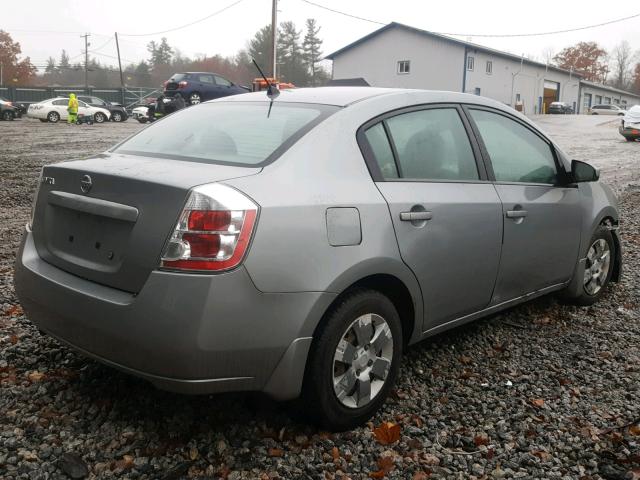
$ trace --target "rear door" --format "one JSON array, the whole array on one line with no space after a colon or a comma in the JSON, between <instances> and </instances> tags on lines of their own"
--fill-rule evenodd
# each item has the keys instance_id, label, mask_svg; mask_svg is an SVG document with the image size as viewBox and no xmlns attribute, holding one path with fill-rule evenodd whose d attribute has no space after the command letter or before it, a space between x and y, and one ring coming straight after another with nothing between
<instances>
[{"instance_id":1,"label":"rear door","mask_svg":"<svg viewBox=\"0 0 640 480\"><path fill-rule=\"evenodd\" d=\"M358 135L367 163L378 188L387 201L392 218L402 259L414 272L421 286L425 306L424 331L481 309L489 304L498 270L502 231L501 204L493 185L488 181L477 151L469 139L466 121L461 115L461 109L454 105L440 105L391 113L362 126Z\"/></svg>"},{"instance_id":2,"label":"rear door","mask_svg":"<svg viewBox=\"0 0 640 480\"><path fill-rule=\"evenodd\" d=\"M465 107L476 131L490 177L495 179L495 187L501 199L504 225L504 234L499 274L492 300L492 306L547 287L560 284L570 279L577 259L580 240L581 210L579 205L580 195L577 188L567 185L566 176L549 141L532 127L503 112L471 106Z\"/></svg>"},{"instance_id":3,"label":"rear door","mask_svg":"<svg viewBox=\"0 0 640 480\"><path fill-rule=\"evenodd\" d=\"M210 100L219 97L218 90L216 85L214 81L214 76L211 74L196 74L197 82L199 85L202 101Z\"/></svg>"}]
</instances>

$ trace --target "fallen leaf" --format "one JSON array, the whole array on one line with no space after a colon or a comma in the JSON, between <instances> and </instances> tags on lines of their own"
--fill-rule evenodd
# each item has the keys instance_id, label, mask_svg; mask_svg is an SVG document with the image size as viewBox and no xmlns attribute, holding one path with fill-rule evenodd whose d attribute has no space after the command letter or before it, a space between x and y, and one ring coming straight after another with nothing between
<instances>
[{"instance_id":1,"label":"fallen leaf","mask_svg":"<svg viewBox=\"0 0 640 480\"><path fill-rule=\"evenodd\" d=\"M543 404L545 403L543 399L532 399L530 403L536 407L540 408L545 405Z\"/></svg>"},{"instance_id":2,"label":"fallen leaf","mask_svg":"<svg viewBox=\"0 0 640 480\"><path fill-rule=\"evenodd\" d=\"M197 448L196 447L192 447L189 451L189 457L191 460L195 460L198 458L199 454L199 452Z\"/></svg>"},{"instance_id":3,"label":"fallen leaf","mask_svg":"<svg viewBox=\"0 0 640 480\"><path fill-rule=\"evenodd\" d=\"M377 460L377 464L380 470L370 473L371 478L382 478L391 471L395 468L394 455L392 454L384 454Z\"/></svg>"},{"instance_id":4,"label":"fallen leaf","mask_svg":"<svg viewBox=\"0 0 640 480\"><path fill-rule=\"evenodd\" d=\"M468 365L472 363L472 358L467 356L464 356L464 355L460 357L460 362L465 365Z\"/></svg>"},{"instance_id":5,"label":"fallen leaf","mask_svg":"<svg viewBox=\"0 0 640 480\"><path fill-rule=\"evenodd\" d=\"M481 434L474 437L474 444L477 446L488 445L490 440L488 436L484 434Z\"/></svg>"},{"instance_id":6,"label":"fallen leaf","mask_svg":"<svg viewBox=\"0 0 640 480\"><path fill-rule=\"evenodd\" d=\"M17 335L14 334L9 336L9 340L13 345L17 344L19 339Z\"/></svg>"},{"instance_id":7,"label":"fallen leaf","mask_svg":"<svg viewBox=\"0 0 640 480\"><path fill-rule=\"evenodd\" d=\"M629 432L631 435L638 436L640 435L640 424L635 424L629 427Z\"/></svg>"},{"instance_id":8,"label":"fallen leaf","mask_svg":"<svg viewBox=\"0 0 640 480\"><path fill-rule=\"evenodd\" d=\"M331 456L332 456L334 460L336 460L340 458L340 453L337 447L334 446L331 451Z\"/></svg>"},{"instance_id":9,"label":"fallen leaf","mask_svg":"<svg viewBox=\"0 0 640 480\"><path fill-rule=\"evenodd\" d=\"M551 460L551 456L548 452L541 450L535 450L531 452L531 454L539 458L543 461L547 462L550 458Z\"/></svg>"},{"instance_id":10,"label":"fallen leaf","mask_svg":"<svg viewBox=\"0 0 640 480\"><path fill-rule=\"evenodd\" d=\"M401 429L400 425L390 422L384 422L379 426L373 429L373 433L376 439L380 444L385 445L393 444L399 440L400 436Z\"/></svg>"},{"instance_id":11,"label":"fallen leaf","mask_svg":"<svg viewBox=\"0 0 640 480\"><path fill-rule=\"evenodd\" d=\"M282 449L276 448L270 448L268 451L268 455L271 457L282 457L284 456L284 452Z\"/></svg>"},{"instance_id":12,"label":"fallen leaf","mask_svg":"<svg viewBox=\"0 0 640 480\"><path fill-rule=\"evenodd\" d=\"M23 311L21 307L18 305L13 305L6 311L4 313L5 316L19 316L23 315Z\"/></svg>"},{"instance_id":13,"label":"fallen leaf","mask_svg":"<svg viewBox=\"0 0 640 480\"><path fill-rule=\"evenodd\" d=\"M417 472L413 475L412 480L424 480L428 479L431 475L431 474L432 473L428 472L420 471L422 472Z\"/></svg>"},{"instance_id":14,"label":"fallen leaf","mask_svg":"<svg viewBox=\"0 0 640 480\"><path fill-rule=\"evenodd\" d=\"M37 382L43 379L45 375L44 373L36 371L35 371L28 374L28 379L32 382Z\"/></svg>"}]
</instances>

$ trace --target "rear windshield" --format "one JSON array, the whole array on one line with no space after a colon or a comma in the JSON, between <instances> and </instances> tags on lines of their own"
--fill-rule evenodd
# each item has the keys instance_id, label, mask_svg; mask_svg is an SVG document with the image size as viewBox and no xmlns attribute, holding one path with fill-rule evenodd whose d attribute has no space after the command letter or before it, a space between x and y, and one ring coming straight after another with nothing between
<instances>
[{"instance_id":1,"label":"rear windshield","mask_svg":"<svg viewBox=\"0 0 640 480\"><path fill-rule=\"evenodd\" d=\"M279 103L275 101L269 113L269 103L219 102L202 104L184 109L158 121L116 147L113 151L121 153L227 165L254 166L268 163L274 159L314 126L339 108L338 107L314 104Z\"/></svg>"},{"instance_id":2,"label":"rear windshield","mask_svg":"<svg viewBox=\"0 0 640 480\"><path fill-rule=\"evenodd\" d=\"M169 80L169 81L174 82L178 82L186 78L189 78L189 75L184 73L177 73L179 74L174 74Z\"/></svg>"}]
</instances>

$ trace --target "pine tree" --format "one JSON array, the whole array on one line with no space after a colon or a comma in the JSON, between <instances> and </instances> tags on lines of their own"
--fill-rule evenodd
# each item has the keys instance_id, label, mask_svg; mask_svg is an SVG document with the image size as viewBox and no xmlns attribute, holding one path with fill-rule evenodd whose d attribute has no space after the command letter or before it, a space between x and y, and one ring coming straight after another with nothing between
<instances>
[{"instance_id":1,"label":"pine tree","mask_svg":"<svg viewBox=\"0 0 640 480\"><path fill-rule=\"evenodd\" d=\"M323 41L319 38L318 34L321 28L317 24L315 19L310 18L306 20L306 33L303 42L303 59L310 76L310 82L311 86L316 86L318 83L318 73L320 73L317 67L317 63L321 60L322 53L321 48Z\"/></svg>"},{"instance_id":2,"label":"pine tree","mask_svg":"<svg viewBox=\"0 0 640 480\"><path fill-rule=\"evenodd\" d=\"M147 48L151 55L149 62L154 69L161 65L166 65L170 64L173 54L173 49L169 45L167 41L166 37L162 37L159 45L156 41L152 41L148 43Z\"/></svg>"},{"instance_id":3,"label":"pine tree","mask_svg":"<svg viewBox=\"0 0 640 480\"><path fill-rule=\"evenodd\" d=\"M69 56L66 51L66 50L63 49L61 53L59 62L58 63L58 69L64 73L64 71L69 69L70 65Z\"/></svg>"},{"instance_id":4,"label":"pine tree","mask_svg":"<svg viewBox=\"0 0 640 480\"><path fill-rule=\"evenodd\" d=\"M56 69L56 65L55 60L52 56L47 59L47 64L45 70L45 74L51 74L55 73Z\"/></svg>"},{"instance_id":5,"label":"pine tree","mask_svg":"<svg viewBox=\"0 0 640 480\"><path fill-rule=\"evenodd\" d=\"M259 30L247 44L247 49L250 63L253 58L267 76L271 75L270 67L271 63L271 25L267 25ZM255 67L251 64L251 68L255 69ZM240 60L246 60L246 57Z\"/></svg>"},{"instance_id":6,"label":"pine tree","mask_svg":"<svg viewBox=\"0 0 640 480\"><path fill-rule=\"evenodd\" d=\"M308 84L309 77L303 59L303 52L300 43L300 36L301 32L297 30L294 23L290 21L280 23L278 39L277 38L278 49L279 79L301 86Z\"/></svg>"}]
</instances>

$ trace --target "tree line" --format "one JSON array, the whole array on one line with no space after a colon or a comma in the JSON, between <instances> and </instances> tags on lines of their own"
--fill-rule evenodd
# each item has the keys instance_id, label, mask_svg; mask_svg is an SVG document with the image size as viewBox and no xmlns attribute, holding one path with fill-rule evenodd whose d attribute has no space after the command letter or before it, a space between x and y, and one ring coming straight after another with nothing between
<instances>
[{"instance_id":1,"label":"tree line","mask_svg":"<svg viewBox=\"0 0 640 480\"><path fill-rule=\"evenodd\" d=\"M622 41L609 52L595 42L580 42L564 49L555 55L548 51L544 54L548 62L562 68L579 73L585 80L597 83L606 84L621 89L640 93L640 50L634 52L630 45L627 41Z\"/></svg>"},{"instance_id":2,"label":"tree line","mask_svg":"<svg viewBox=\"0 0 640 480\"><path fill-rule=\"evenodd\" d=\"M124 82L129 86L159 86L174 73L186 71L208 71L217 73L238 84L249 85L259 74L252 62L253 58L267 75L271 75L271 25L267 25L255 33L245 47L232 56L203 55L192 58L184 55L178 48L171 46L165 37L147 43L148 58L135 64L128 64L123 69ZM279 24L277 39L277 80L292 83L297 86L316 86L325 84L330 77L329 73L318 64L322 59L322 40L320 36L321 28L315 19L309 18L305 23L304 29L298 29L294 22L288 21ZM37 74L38 68L31 63L29 58L18 60L21 52L19 43L13 41L8 33L0 31L0 59L5 67L5 84L26 85L84 85L84 62L72 62L68 53L63 49L58 58L49 57L41 74ZM104 87L120 85L119 69L103 63L90 53L87 65L90 86ZM10 48L11 55L5 54Z\"/></svg>"}]
</instances>

